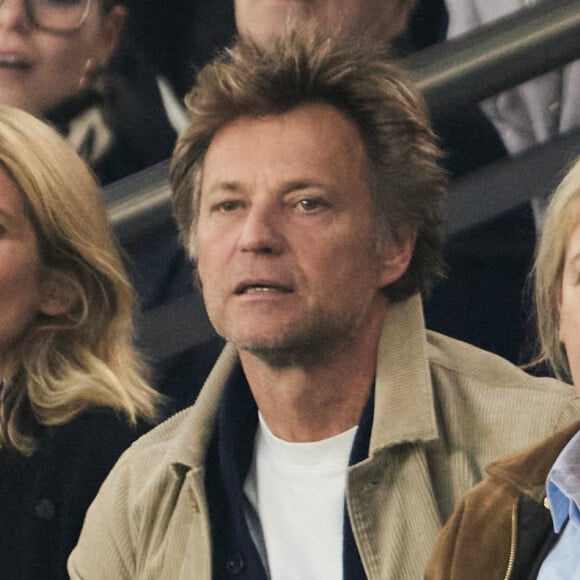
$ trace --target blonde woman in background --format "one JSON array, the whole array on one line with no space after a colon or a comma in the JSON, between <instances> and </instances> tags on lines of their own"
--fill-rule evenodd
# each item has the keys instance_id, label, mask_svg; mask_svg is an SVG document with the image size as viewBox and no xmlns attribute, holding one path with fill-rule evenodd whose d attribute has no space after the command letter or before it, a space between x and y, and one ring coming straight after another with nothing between
<instances>
[{"instance_id":1,"label":"blonde woman in background","mask_svg":"<svg viewBox=\"0 0 580 580\"><path fill-rule=\"evenodd\" d=\"M532 578L540 580L580 578L580 422L518 455L494 463L487 467L488 478L468 494L442 531L427 570L427 580L450 580L506 578L511 580ZM549 204L532 274L540 351L539 362L545 362L559 378L571 381L580 392L580 158L561 183Z\"/></svg>"},{"instance_id":2,"label":"blonde woman in background","mask_svg":"<svg viewBox=\"0 0 580 580\"><path fill-rule=\"evenodd\" d=\"M23 111L0 104L0 538L0 576L9 580L66 578L65 560L77 539L87 507L118 456L157 415L158 394L147 385L145 369L132 345L134 296L113 243L107 217L95 181L83 162L55 131Z\"/></svg>"}]
</instances>

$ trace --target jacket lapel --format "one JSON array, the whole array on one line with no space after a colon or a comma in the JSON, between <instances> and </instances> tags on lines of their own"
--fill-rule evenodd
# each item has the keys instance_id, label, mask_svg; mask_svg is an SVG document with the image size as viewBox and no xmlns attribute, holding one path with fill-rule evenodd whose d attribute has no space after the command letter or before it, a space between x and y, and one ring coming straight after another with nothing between
<instances>
[{"instance_id":1,"label":"jacket lapel","mask_svg":"<svg viewBox=\"0 0 580 580\"><path fill-rule=\"evenodd\" d=\"M160 554L170 555L151 567L152 572L151 579L166 578L212 580L211 565L212 556L209 511L205 489L205 458L216 420L218 408L227 379L238 361L237 352L232 345L226 344L204 385L194 406L182 412L189 414L187 418L187 428L183 430L173 444L169 454L175 479L175 493L168 496L168 501L175 502L175 507L165 510L171 514L172 520L166 528L165 537L157 545L165 544L168 548L159 550Z\"/></svg>"},{"instance_id":2,"label":"jacket lapel","mask_svg":"<svg viewBox=\"0 0 580 580\"><path fill-rule=\"evenodd\" d=\"M410 299L391 306L380 342L377 368L374 418L368 459L350 468L348 476L347 506L356 541L368 578L374 580L389 578L416 579L422 576L424 566L441 526L439 513L433 492L424 444L437 438L438 433L420 297L416 295ZM409 549L417 558L408 558Z\"/></svg>"}]
</instances>

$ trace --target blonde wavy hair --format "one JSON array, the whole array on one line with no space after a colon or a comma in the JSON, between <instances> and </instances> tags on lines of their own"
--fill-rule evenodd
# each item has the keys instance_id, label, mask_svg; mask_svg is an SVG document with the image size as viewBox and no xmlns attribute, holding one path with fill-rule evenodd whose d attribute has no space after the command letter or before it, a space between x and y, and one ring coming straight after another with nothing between
<instances>
[{"instance_id":1,"label":"blonde wavy hair","mask_svg":"<svg viewBox=\"0 0 580 580\"><path fill-rule=\"evenodd\" d=\"M14 181L36 235L42 272L54 274L61 290L72 296L71 305L63 315L53 316L39 313L19 343L18 348L2 361L0 400L0 447L14 448L26 455L34 451L36 444L35 433L40 425L50 426L64 424L88 409L99 407L111 409L126 417L132 425L140 418L154 420L160 396L148 385L146 368L133 347L135 297L112 239L107 214L94 179L84 163L53 129L23 111L0 104L0 166Z\"/></svg>"},{"instance_id":2,"label":"blonde wavy hair","mask_svg":"<svg viewBox=\"0 0 580 580\"><path fill-rule=\"evenodd\" d=\"M562 284L567 247L573 230L580 221L580 158L578 158L556 190L551 199L544 220L542 235L537 247L535 259L530 278L533 290L534 306L537 328L539 354L533 363L547 363L558 378L570 379L570 370L565 348L559 339L560 319L559 305L561 301Z\"/></svg>"}]
</instances>

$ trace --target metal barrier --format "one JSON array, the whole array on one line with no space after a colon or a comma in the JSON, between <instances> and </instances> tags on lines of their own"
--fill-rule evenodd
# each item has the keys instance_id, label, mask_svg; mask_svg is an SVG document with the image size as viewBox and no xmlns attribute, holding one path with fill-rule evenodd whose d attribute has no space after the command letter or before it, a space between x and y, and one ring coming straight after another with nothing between
<instances>
[{"instance_id":1,"label":"metal barrier","mask_svg":"<svg viewBox=\"0 0 580 580\"><path fill-rule=\"evenodd\" d=\"M580 0L554 0L550 2L542 2L484 26L466 35L429 48L407 58L404 63L411 77L421 89L432 111L447 110L466 104L473 104L542 74L558 68L580 57Z\"/></svg>"},{"instance_id":2,"label":"metal barrier","mask_svg":"<svg viewBox=\"0 0 580 580\"><path fill-rule=\"evenodd\" d=\"M444 230L447 237L451 237L527 202L532 198L544 198L550 195L563 177L568 167L580 154L580 130L574 130L567 134L558 136L549 142L529 149L517 157L504 159L485 167L454 182L448 194L447 210L444 225Z\"/></svg>"}]
</instances>

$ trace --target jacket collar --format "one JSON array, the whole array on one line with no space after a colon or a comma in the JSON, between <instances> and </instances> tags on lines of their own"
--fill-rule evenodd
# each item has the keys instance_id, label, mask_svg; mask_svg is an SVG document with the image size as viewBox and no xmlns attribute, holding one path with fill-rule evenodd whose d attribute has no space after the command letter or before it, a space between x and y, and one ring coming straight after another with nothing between
<instances>
[{"instance_id":1,"label":"jacket collar","mask_svg":"<svg viewBox=\"0 0 580 580\"><path fill-rule=\"evenodd\" d=\"M545 482L550 469L562 450L568 442L580 428L580 422L575 422L563 430L535 445L517 454L490 464L486 469L489 475L512 488L516 493L530 496L537 501L541 501L545 495Z\"/></svg>"},{"instance_id":2,"label":"jacket collar","mask_svg":"<svg viewBox=\"0 0 580 580\"><path fill-rule=\"evenodd\" d=\"M222 395L228 379L239 361L236 349L228 342L218 358L196 400L195 404L183 411L184 419L182 426L170 447L168 456L169 460L173 465L195 470L203 469L207 450L214 428Z\"/></svg>"},{"instance_id":3,"label":"jacket collar","mask_svg":"<svg viewBox=\"0 0 580 580\"><path fill-rule=\"evenodd\" d=\"M383 448L404 442L433 440L438 437L434 400L427 355L427 345L421 298L418 293L408 299L392 304L389 310L379 343L376 374L374 419L369 449L369 456ZM184 425L169 451L169 459L172 464L188 469L203 469L207 448L213 431L218 409L226 381L239 361L236 350L230 343L226 345L208 377L194 405L182 412L187 414Z\"/></svg>"},{"instance_id":4,"label":"jacket collar","mask_svg":"<svg viewBox=\"0 0 580 580\"><path fill-rule=\"evenodd\" d=\"M382 448L405 442L434 440L438 437L438 433L433 390L429 366L426 334L421 299L418 293L408 299L394 304L390 307L380 340L377 365L374 421L370 445L370 455Z\"/></svg>"}]
</instances>

